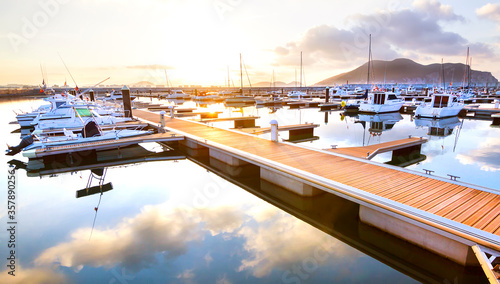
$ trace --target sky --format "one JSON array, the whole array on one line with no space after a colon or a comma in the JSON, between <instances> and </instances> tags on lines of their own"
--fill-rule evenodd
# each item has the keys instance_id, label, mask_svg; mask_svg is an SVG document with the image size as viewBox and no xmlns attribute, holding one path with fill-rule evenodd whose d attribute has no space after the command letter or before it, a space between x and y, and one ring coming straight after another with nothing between
<instances>
[{"instance_id":1,"label":"sky","mask_svg":"<svg viewBox=\"0 0 500 284\"><path fill-rule=\"evenodd\" d=\"M186 85L226 85L228 73L233 85L240 86L240 52L245 66L244 84L271 81L274 70L276 81L292 82L300 72L300 55L302 51L304 83L310 85L332 76L351 70L366 62L368 58L368 35L372 34L372 53L375 60L391 60L404 57L423 64L443 62L465 63L467 46L471 49L472 69L490 72L500 80L500 3L491 1L441 0L416 0L412 1L378 0L371 1L291 0L142 0L25 0L25 1L0 1L0 85L16 83L38 85L45 79L49 84L92 85L110 77L104 84L132 84L142 81L149 81L156 85L166 85L167 77L173 86Z\"/></svg>"}]
</instances>

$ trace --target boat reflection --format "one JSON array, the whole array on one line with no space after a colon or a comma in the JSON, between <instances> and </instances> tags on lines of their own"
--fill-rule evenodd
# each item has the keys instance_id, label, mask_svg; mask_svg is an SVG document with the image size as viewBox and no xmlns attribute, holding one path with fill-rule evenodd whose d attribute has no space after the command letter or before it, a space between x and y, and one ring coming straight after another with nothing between
<instances>
[{"instance_id":1,"label":"boat reflection","mask_svg":"<svg viewBox=\"0 0 500 284\"><path fill-rule=\"evenodd\" d=\"M427 135L432 136L445 137L452 134L454 129L459 126L461 122L458 117L454 116L454 117L445 118L441 119L423 118L415 118L415 123L416 127L427 127L428 129Z\"/></svg>"},{"instance_id":2,"label":"boat reflection","mask_svg":"<svg viewBox=\"0 0 500 284\"><path fill-rule=\"evenodd\" d=\"M403 118L400 113L396 112L391 113L375 114L376 115L360 114L358 116L358 121L363 122L369 122L369 129L368 129L371 134L376 134L381 135L385 131L392 129L397 122L402 120Z\"/></svg>"},{"instance_id":3,"label":"boat reflection","mask_svg":"<svg viewBox=\"0 0 500 284\"><path fill-rule=\"evenodd\" d=\"M58 174L69 173L86 170L94 170L111 167L155 161L176 160L185 159L185 156L179 152L156 143L146 143L139 145L133 145L128 147L103 151L86 151L67 154L50 156L36 159L30 159L27 163L16 160L9 161L9 163L27 171L27 176L32 177L54 176Z\"/></svg>"}]
</instances>

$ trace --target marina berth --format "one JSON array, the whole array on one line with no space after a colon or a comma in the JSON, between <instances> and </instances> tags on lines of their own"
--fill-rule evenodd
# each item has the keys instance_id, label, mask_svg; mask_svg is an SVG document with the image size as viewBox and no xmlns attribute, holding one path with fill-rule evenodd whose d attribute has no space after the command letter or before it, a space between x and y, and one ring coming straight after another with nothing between
<instances>
[{"instance_id":1,"label":"marina berth","mask_svg":"<svg viewBox=\"0 0 500 284\"><path fill-rule=\"evenodd\" d=\"M441 94L433 94L432 97L431 102L427 103L423 103L418 106L415 111L415 115L418 119L420 117L435 118L444 118L448 117L457 116L462 109L464 108L464 104L458 100L458 98L451 94L443 93Z\"/></svg>"},{"instance_id":2,"label":"marina berth","mask_svg":"<svg viewBox=\"0 0 500 284\"><path fill-rule=\"evenodd\" d=\"M382 92L378 91L368 94L368 98L360 103L359 108L359 112L374 113L379 113L396 112L400 110L404 103L404 99L392 92Z\"/></svg>"}]
</instances>

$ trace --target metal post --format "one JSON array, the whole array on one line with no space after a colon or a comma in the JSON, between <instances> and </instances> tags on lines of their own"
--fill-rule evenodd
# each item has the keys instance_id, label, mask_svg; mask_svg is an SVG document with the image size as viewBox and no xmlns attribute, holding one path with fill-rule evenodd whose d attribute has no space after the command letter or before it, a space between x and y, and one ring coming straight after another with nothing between
<instances>
[{"instance_id":1,"label":"metal post","mask_svg":"<svg viewBox=\"0 0 500 284\"><path fill-rule=\"evenodd\" d=\"M170 117L173 118L174 118L174 108L171 106L168 107L168 108L170 112Z\"/></svg>"},{"instance_id":2,"label":"metal post","mask_svg":"<svg viewBox=\"0 0 500 284\"><path fill-rule=\"evenodd\" d=\"M160 114L160 125L162 129L165 127L165 116L166 112L165 111L161 111Z\"/></svg>"},{"instance_id":3,"label":"metal post","mask_svg":"<svg viewBox=\"0 0 500 284\"><path fill-rule=\"evenodd\" d=\"M330 96L329 92L329 88L327 85L325 92L326 92L325 97L325 103L328 103L329 101L329 94Z\"/></svg>"},{"instance_id":4,"label":"metal post","mask_svg":"<svg viewBox=\"0 0 500 284\"><path fill-rule=\"evenodd\" d=\"M271 141L277 142L278 140L278 122L275 120L273 120L270 122L271 126Z\"/></svg>"},{"instance_id":5,"label":"metal post","mask_svg":"<svg viewBox=\"0 0 500 284\"><path fill-rule=\"evenodd\" d=\"M495 101L495 108L498 109L500 104L500 100L498 99L496 100Z\"/></svg>"},{"instance_id":6,"label":"metal post","mask_svg":"<svg viewBox=\"0 0 500 284\"><path fill-rule=\"evenodd\" d=\"M91 101L95 101L95 94L93 90L91 89L89 92L90 99Z\"/></svg>"}]
</instances>

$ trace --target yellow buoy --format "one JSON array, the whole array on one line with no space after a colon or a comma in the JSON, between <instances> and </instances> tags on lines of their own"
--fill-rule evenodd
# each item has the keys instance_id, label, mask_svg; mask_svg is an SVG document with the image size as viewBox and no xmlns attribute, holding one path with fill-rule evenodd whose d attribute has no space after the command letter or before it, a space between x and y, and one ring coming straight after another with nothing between
<instances>
[{"instance_id":1,"label":"yellow buoy","mask_svg":"<svg viewBox=\"0 0 500 284\"><path fill-rule=\"evenodd\" d=\"M344 101L342 101L341 104L342 107L345 107L346 106L346 102Z\"/></svg>"}]
</instances>

